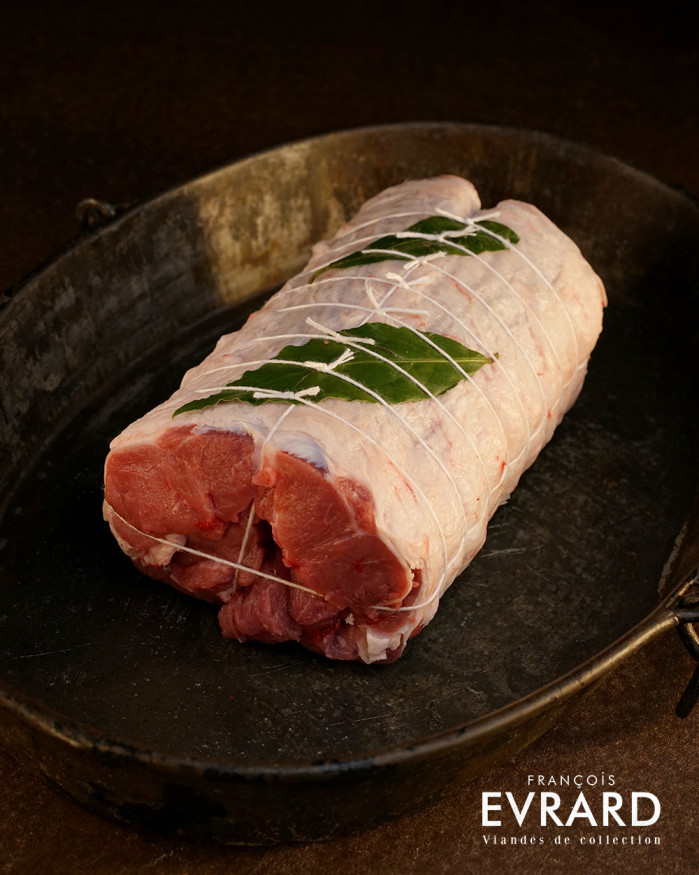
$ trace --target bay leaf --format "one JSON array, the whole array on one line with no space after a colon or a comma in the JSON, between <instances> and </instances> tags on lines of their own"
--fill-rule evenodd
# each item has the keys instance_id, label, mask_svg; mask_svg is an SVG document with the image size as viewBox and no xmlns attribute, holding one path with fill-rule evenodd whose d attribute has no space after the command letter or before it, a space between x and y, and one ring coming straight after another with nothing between
<instances>
[{"instance_id":1,"label":"bay leaf","mask_svg":"<svg viewBox=\"0 0 699 875\"><path fill-rule=\"evenodd\" d=\"M191 401L177 409L173 415L207 408L220 403L239 401L255 404L274 402L301 403L304 397L317 403L328 398L352 401L393 404L422 400L443 394L493 360L489 357L466 347L456 340L436 333L419 331L382 322L369 322L355 328L312 338L300 345L287 345L274 358L255 369L246 371L240 378L227 384L225 388L207 397Z\"/></svg>"}]
</instances>

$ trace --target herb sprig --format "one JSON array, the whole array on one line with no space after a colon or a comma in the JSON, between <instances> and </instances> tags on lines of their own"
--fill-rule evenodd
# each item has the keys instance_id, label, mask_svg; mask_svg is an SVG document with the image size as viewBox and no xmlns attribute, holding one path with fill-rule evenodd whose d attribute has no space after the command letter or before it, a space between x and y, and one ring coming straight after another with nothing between
<instances>
[{"instance_id":1,"label":"herb sprig","mask_svg":"<svg viewBox=\"0 0 699 875\"><path fill-rule=\"evenodd\" d=\"M520 238L512 229L501 223L487 219L466 223L442 216L433 216L416 222L405 231L379 238L366 247L334 261L316 270L308 280L309 284L325 272L335 269L343 269L391 260L410 260L435 254L467 256L506 249L508 244L517 244Z\"/></svg>"},{"instance_id":2,"label":"herb sprig","mask_svg":"<svg viewBox=\"0 0 699 875\"><path fill-rule=\"evenodd\" d=\"M191 401L178 408L173 415L200 410L225 402L235 401L259 404L282 401L293 404L308 399L316 403L328 398L376 403L396 404L441 395L493 360L489 357L466 347L456 340L436 333L418 331L382 322L370 322L356 328L333 332L332 337L314 337L303 344L285 346L276 357L227 384L225 388L207 397Z\"/></svg>"}]
</instances>

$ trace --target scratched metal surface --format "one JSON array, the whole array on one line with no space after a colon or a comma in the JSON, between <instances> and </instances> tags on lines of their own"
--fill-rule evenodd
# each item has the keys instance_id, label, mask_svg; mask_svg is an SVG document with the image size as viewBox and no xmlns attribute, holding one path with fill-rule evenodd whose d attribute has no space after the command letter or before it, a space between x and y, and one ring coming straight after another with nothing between
<instances>
[{"instance_id":1,"label":"scratched metal surface","mask_svg":"<svg viewBox=\"0 0 699 875\"><path fill-rule=\"evenodd\" d=\"M108 315L89 332L92 311L74 294L51 342L82 352L82 371L65 362L67 401L42 440L30 446L29 427L6 444L16 472L22 471L23 454L36 453L36 463L21 486L5 471L5 500L0 528L0 682L60 714L64 721L95 728L102 736L144 749L228 762L305 762L364 756L458 727L523 698L589 659L641 622L658 603L668 560L691 507L696 468L695 431L696 388L682 358L692 338L678 340L678 325L690 325L696 308L696 225L686 225L680 197L618 164L526 134L500 134L486 130L425 151L424 135L400 139L402 168L366 170L365 187L340 173L313 192L326 225L373 189L413 172L472 171L486 202L509 193L531 197L573 234L606 282L610 298L605 327L581 398L509 502L494 516L485 548L445 597L435 620L412 642L399 662L387 667L333 663L293 646L242 646L220 638L214 608L140 576L118 550L101 519L101 468L110 437L173 390L185 368L199 361L222 331L236 328L255 302L224 302L212 289L210 253L202 257L195 240L171 249L171 259L194 259L196 269L176 267L176 280L159 274L146 298L137 283L126 291L142 310L111 307L124 330L108 355L103 348ZM88 272L111 246L123 263L126 247L118 229L93 239L77 268ZM37 407L36 423L51 420L51 398L45 386L23 385ZM182 215L159 233L180 243L189 232ZM159 245L157 239L140 259L146 275L167 269L148 262ZM125 295L102 275L102 297ZM612 195L621 206L611 215L598 208ZM381 138L370 141L363 155L381 154ZM579 180L596 180L596 191L583 191ZM335 140L327 148L341 151L353 145ZM76 311L87 334L75 336ZM298 243L291 260L301 260L305 244ZM642 206L652 214L633 226ZM161 318L168 294L172 294L169 316ZM175 204L192 206L186 190ZM511 147L528 147L530 158Z\"/></svg>"},{"instance_id":2,"label":"scratched metal surface","mask_svg":"<svg viewBox=\"0 0 699 875\"><path fill-rule=\"evenodd\" d=\"M162 399L175 374L200 358L212 339L210 330L185 347L176 338L141 377L139 397L134 398L134 374L105 404L79 418L41 462L30 482L16 497L2 527L0 606L0 663L5 681L63 714L139 746L206 756L260 760L332 759L408 742L481 716L526 695L585 661L641 620L658 603L658 581L688 508L692 488L690 426L683 406L690 400L661 367L648 321L613 305L583 394L550 445L492 521L486 548L449 591L434 621L411 644L402 659L389 667L335 664L293 646L240 646L219 637L215 609L141 576L121 554L101 520L101 471L106 443L137 412ZM235 310L224 317L230 326L237 324Z\"/></svg>"}]
</instances>

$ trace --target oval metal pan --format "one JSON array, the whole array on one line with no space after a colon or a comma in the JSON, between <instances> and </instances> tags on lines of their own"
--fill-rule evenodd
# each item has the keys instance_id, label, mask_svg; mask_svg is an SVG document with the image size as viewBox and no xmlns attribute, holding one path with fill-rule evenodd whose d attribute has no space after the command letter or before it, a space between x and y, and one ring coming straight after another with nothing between
<instances>
[{"instance_id":1,"label":"oval metal pan","mask_svg":"<svg viewBox=\"0 0 699 875\"><path fill-rule=\"evenodd\" d=\"M686 360L695 340L699 270L699 211L687 197L608 157L538 133L471 125L415 124L350 131L297 143L230 165L139 206L85 237L26 282L0 310L0 367L2 372L0 574L0 739L78 800L125 821L234 844L318 839L363 828L414 809L506 759L551 726L591 686L652 636L678 622L673 609L682 582L697 564L696 463L696 384ZM240 646L220 638L214 609L144 578L129 566L101 521L101 472L109 438L176 387L182 373L304 261L313 242L328 235L370 195L405 178L453 172L473 179L487 207L508 196L535 202L576 240L608 286L607 322L580 400L513 496L493 519L486 547L447 595L437 616L397 663L386 667L334 664L293 646Z\"/></svg>"}]
</instances>

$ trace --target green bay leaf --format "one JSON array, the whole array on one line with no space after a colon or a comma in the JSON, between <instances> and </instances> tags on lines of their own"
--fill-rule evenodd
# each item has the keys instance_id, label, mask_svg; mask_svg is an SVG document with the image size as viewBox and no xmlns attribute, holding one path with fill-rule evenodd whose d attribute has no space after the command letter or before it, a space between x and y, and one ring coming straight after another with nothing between
<instances>
[{"instance_id":1,"label":"green bay leaf","mask_svg":"<svg viewBox=\"0 0 699 875\"><path fill-rule=\"evenodd\" d=\"M364 248L334 261L314 271L308 280L309 284L325 272L335 269L342 269L393 260L407 261L439 253L446 255L479 255L485 252L503 250L519 242L519 237L514 230L501 223L485 219L468 224L442 216L432 216L417 222L401 233L381 237Z\"/></svg>"},{"instance_id":2,"label":"green bay leaf","mask_svg":"<svg viewBox=\"0 0 699 875\"><path fill-rule=\"evenodd\" d=\"M287 345L275 358L255 369L247 371L237 380L231 382L223 389L207 397L190 401L176 410L173 416L185 412L201 410L222 403L235 401L259 404L274 402L302 403L302 397L317 403L327 398L351 401L396 404L441 395L492 361L489 357L466 347L454 339L433 332L422 332L381 322L370 322L355 328L333 333L332 337L317 336L300 345Z\"/></svg>"}]
</instances>

